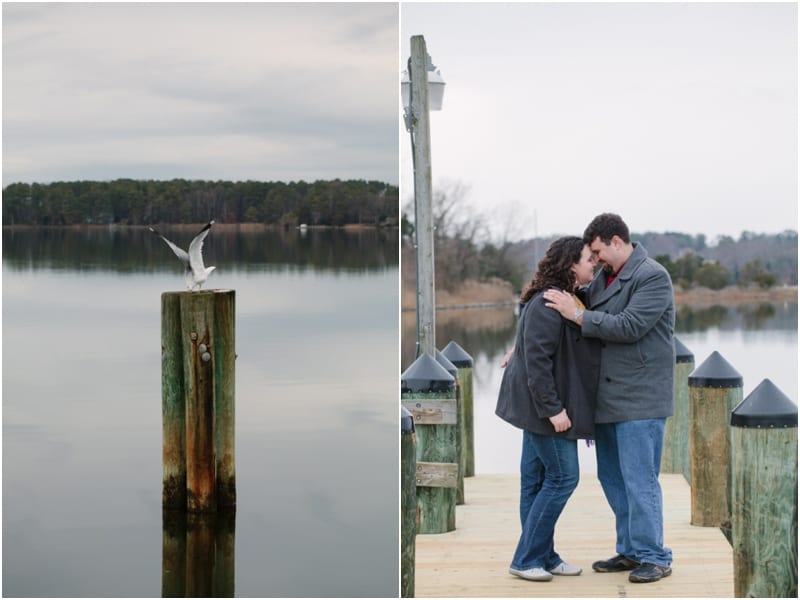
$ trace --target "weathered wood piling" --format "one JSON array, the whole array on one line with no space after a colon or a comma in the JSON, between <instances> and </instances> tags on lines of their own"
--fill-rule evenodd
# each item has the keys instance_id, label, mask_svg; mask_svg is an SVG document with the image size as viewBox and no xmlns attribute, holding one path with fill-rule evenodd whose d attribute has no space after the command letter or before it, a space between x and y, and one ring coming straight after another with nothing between
<instances>
[{"instance_id":1,"label":"weathered wood piling","mask_svg":"<svg viewBox=\"0 0 800 600\"><path fill-rule=\"evenodd\" d=\"M691 479L691 525L722 527L730 531L730 439L729 414L742 399L743 377L715 350L706 360L691 373L688 380L690 405L689 410Z\"/></svg>"},{"instance_id":2,"label":"weathered wood piling","mask_svg":"<svg viewBox=\"0 0 800 600\"><path fill-rule=\"evenodd\" d=\"M455 439L457 463L458 464L456 494L456 505L464 504L465 500L464 489L464 472L463 468L464 462L463 433L463 428L462 409L459 394L459 388L458 369L438 348L435 353L435 360L453 377L454 383L454 394L456 405L456 435Z\"/></svg>"},{"instance_id":3,"label":"weathered wood piling","mask_svg":"<svg viewBox=\"0 0 800 600\"><path fill-rule=\"evenodd\" d=\"M675 336L674 343L676 354L676 361L674 373L674 414L666 421L661 467L661 473L682 473L689 483L691 479L688 432L689 428L689 398L688 377L694 369L694 354Z\"/></svg>"},{"instance_id":4,"label":"weathered wood piling","mask_svg":"<svg viewBox=\"0 0 800 600\"><path fill-rule=\"evenodd\" d=\"M235 292L231 290L210 290L197 292L164 292L161 297L162 323L161 333L162 351L163 479L162 504L165 509L204 512L236 508L234 407L235 387Z\"/></svg>"},{"instance_id":5,"label":"weathered wood piling","mask_svg":"<svg viewBox=\"0 0 800 600\"><path fill-rule=\"evenodd\" d=\"M731 466L734 585L736 597L797 597L797 485L798 481L797 406L769 380L765 379L731 412Z\"/></svg>"},{"instance_id":6,"label":"weathered wood piling","mask_svg":"<svg viewBox=\"0 0 800 600\"><path fill-rule=\"evenodd\" d=\"M401 406L401 597L405 598L414 597L415 542L417 531L417 518L418 520L416 485L416 436L413 416L408 410Z\"/></svg>"},{"instance_id":7,"label":"weathered wood piling","mask_svg":"<svg viewBox=\"0 0 800 600\"><path fill-rule=\"evenodd\" d=\"M450 341L441 353L453 364L457 367L457 393L460 440L460 468L463 473L463 477L471 477L475 475L474 434L473 368L474 362L471 356L455 341Z\"/></svg>"},{"instance_id":8,"label":"weathered wood piling","mask_svg":"<svg viewBox=\"0 0 800 600\"><path fill-rule=\"evenodd\" d=\"M455 529L456 517L456 491L458 478L457 429L457 408L454 379L429 353L423 353L401 376L401 403L414 417L417 440L416 488L419 514L419 534L446 533Z\"/></svg>"}]
</instances>

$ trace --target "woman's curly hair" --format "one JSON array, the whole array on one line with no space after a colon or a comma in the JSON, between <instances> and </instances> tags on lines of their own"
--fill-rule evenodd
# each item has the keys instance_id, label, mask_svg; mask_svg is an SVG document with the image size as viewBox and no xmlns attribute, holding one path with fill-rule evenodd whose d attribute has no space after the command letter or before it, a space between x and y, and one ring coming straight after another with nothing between
<instances>
[{"instance_id":1,"label":"woman's curly hair","mask_svg":"<svg viewBox=\"0 0 800 600\"><path fill-rule=\"evenodd\" d=\"M571 267L580 261L582 252L585 244L581 237L567 236L555 240L549 247L545 255L539 263L534 277L522 295L520 301L524 303L528 302L536 293L552 287L570 291L574 290L576 283L576 277Z\"/></svg>"}]
</instances>

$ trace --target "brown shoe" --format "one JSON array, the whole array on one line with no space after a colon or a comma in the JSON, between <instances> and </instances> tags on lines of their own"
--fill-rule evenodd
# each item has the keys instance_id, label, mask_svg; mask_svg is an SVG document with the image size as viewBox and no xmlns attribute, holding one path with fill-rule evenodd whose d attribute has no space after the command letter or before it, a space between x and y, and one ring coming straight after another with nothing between
<instances>
[{"instance_id":1,"label":"brown shoe","mask_svg":"<svg viewBox=\"0 0 800 600\"><path fill-rule=\"evenodd\" d=\"M618 572L632 570L640 566L638 563L622 555L617 555L610 559L596 562L592 564L593 570L597 572Z\"/></svg>"}]
</instances>

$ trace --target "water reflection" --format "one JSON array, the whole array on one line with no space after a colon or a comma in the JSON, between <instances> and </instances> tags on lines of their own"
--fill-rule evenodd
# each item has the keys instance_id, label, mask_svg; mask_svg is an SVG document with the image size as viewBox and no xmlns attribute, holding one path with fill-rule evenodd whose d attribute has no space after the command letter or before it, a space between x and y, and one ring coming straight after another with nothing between
<instances>
[{"instance_id":1,"label":"water reflection","mask_svg":"<svg viewBox=\"0 0 800 600\"><path fill-rule=\"evenodd\" d=\"M298 270L371 271L382 270L398 264L398 229L367 228L355 230L341 229L314 229L303 232L296 229L269 229L216 225L207 239L204 248L206 263L231 271ZM2 240L4 267L14 270L36 269L103 270L125 273L181 271L172 253L146 228L95 227L68 229L3 229ZM180 246L186 248L196 232L197 227L163 226L158 230Z\"/></svg>"},{"instance_id":2,"label":"water reflection","mask_svg":"<svg viewBox=\"0 0 800 600\"><path fill-rule=\"evenodd\" d=\"M742 304L728 307L720 305L694 308L690 306L680 306L676 313L676 333L689 332L702 332L714 328L725 330L743 329L748 330L781 329L797 329L797 310L786 310L790 307L796 307L796 303L786 304L761 303Z\"/></svg>"},{"instance_id":3,"label":"water reflection","mask_svg":"<svg viewBox=\"0 0 800 600\"><path fill-rule=\"evenodd\" d=\"M725 331L763 331L768 330L797 331L797 303L776 303L762 302L727 306L719 305L693 307L685 305L677 307L675 334L690 333L702 333L714 329ZM506 352L514 340L517 320L512 307L491 309L448 310L438 311L436 315L436 347L443 348L450 340L456 340L468 353L470 348L479 349L491 356ZM404 311L402 315L402 363L405 368L415 359L416 322L415 311Z\"/></svg>"},{"instance_id":4,"label":"water reflection","mask_svg":"<svg viewBox=\"0 0 800 600\"><path fill-rule=\"evenodd\" d=\"M187 513L182 511L162 511L163 530L162 541L162 597L234 597L235 547L235 511L204 514Z\"/></svg>"},{"instance_id":5,"label":"water reflection","mask_svg":"<svg viewBox=\"0 0 800 600\"><path fill-rule=\"evenodd\" d=\"M161 490L163 481L160 294L184 285L180 264L158 238L143 231L109 235L107 240L72 246L73 256L50 241L38 250L35 233L4 231L3 282L3 517L2 592L7 597L158 597L163 591L179 595L221 584L188 578L185 565L204 563L190 532L174 535L166 541L187 551L167 555L167 580L160 552L164 538ZM239 242L223 235L207 244L217 252L213 288L236 289L236 457L237 489L235 589L226 592L248 597L396 597L398 592L399 505L397 460L398 328L398 276L396 246L389 231L381 245L379 232L309 231L303 241L292 231L283 234L298 249L330 237L330 248L296 251L287 265L275 264L266 249L280 233L243 233ZM100 231L48 231L40 239L59 235L66 245L83 235L99 237ZM219 532L201 534L215 542L216 574L221 570ZM247 248L256 264L244 264L232 248ZM182 243L194 233L188 230L169 234ZM144 255L152 272L125 273L124 269L140 270ZM357 255L363 263L336 265L337 255L348 263ZM369 493L364 492L364 472L369 474ZM27 264L31 252L40 262Z\"/></svg>"}]
</instances>

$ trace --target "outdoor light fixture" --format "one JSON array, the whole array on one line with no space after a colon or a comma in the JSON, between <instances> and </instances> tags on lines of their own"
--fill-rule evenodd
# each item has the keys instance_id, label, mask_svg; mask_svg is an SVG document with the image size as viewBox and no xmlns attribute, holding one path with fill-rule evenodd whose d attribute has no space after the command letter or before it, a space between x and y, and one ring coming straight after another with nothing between
<instances>
[{"instance_id":1,"label":"outdoor light fixture","mask_svg":"<svg viewBox=\"0 0 800 600\"><path fill-rule=\"evenodd\" d=\"M444 89L445 83L438 68L433 64L430 55L427 55L428 100L429 108L430 111L438 111L442 109ZM410 131L412 83L409 76L410 70L410 58L409 60L409 69L402 71L401 82L401 94L406 120L406 126Z\"/></svg>"}]
</instances>

